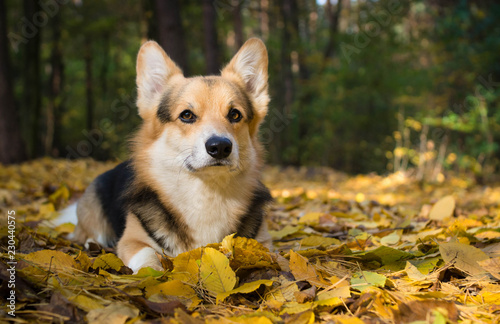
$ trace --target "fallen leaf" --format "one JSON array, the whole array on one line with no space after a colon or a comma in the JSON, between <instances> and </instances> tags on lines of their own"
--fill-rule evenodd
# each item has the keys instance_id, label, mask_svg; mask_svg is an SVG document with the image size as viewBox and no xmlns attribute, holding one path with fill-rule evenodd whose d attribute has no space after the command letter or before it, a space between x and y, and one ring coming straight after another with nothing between
<instances>
[{"instance_id":1,"label":"fallen leaf","mask_svg":"<svg viewBox=\"0 0 500 324\"><path fill-rule=\"evenodd\" d=\"M442 198L437 202L435 203L431 210L429 214L429 219L433 220L437 220L441 221L451 217L453 214L455 207L455 199L451 196L447 196Z\"/></svg>"},{"instance_id":2,"label":"fallen leaf","mask_svg":"<svg viewBox=\"0 0 500 324\"><path fill-rule=\"evenodd\" d=\"M256 290L262 285L268 286L272 286L272 285L274 281L272 280L259 280L247 283L246 283L232 290L225 292L224 292L217 294L216 300L217 304L222 301L229 296L238 293L248 293L252 292Z\"/></svg>"},{"instance_id":3,"label":"fallen leaf","mask_svg":"<svg viewBox=\"0 0 500 324\"><path fill-rule=\"evenodd\" d=\"M497 258L490 258L478 261L478 265L480 266L498 280L500 280L500 257L495 257Z\"/></svg>"},{"instance_id":4,"label":"fallen leaf","mask_svg":"<svg viewBox=\"0 0 500 324\"><path fill-rule=\"evenodd\" d=\"M172 276L174 279L178 279L182 281L193 285L198 283L199 277L199 265L196 261L201 259L202 248L198 248L188 252L182 253L173 259L174 268L172 272Z\"/></svg>"},{"instance_id":5,"label":"fallen leaf","mask_svg":"<svg viewBox=\"0 0 500 324\"><path fill-rule=\"evenodd\" d=\"M443 259L447 263L452 263L456 268L466 272L472 275L480 274L486 272L478 263L478 261L482 261L489 258L486 254L479 249L469 245L461 243L440 243L439 246L439 250Z\"/></svg>"},{"instance_id":6,"label":"fallen leaf","mask_svg":"<svg viewBox=\"0 0 500 324\"><path fill-rule=\"evenodd\" d=\"M115 254L111 253L108 253L101 255L95 259L92 265L92 268L97 269L99 268L104 270L111 269L115 270L116 271L120 271L120 270L124 265L123 261L116 256Z\"/></svg>"},{"instance_id":7,"label":"fallen leaf","mask_svg":"<svg viewBox=\"0 0 500 324\"><path fill-rule=\"evenodd\" d=\"M290 250L290 269L296 280L303 280L307 281L312 285L324 288L329 286L329 283L325 281L317 271L313 265L309 264L306 258L296 253L292 250Z\"/></svg>"},{"instance_id":8,"label":"fallen leaf","mask_svg":"<svg viewBox=\"0 0 500 324\"><path fill-rule=\"evenodd\" d=\"M385 276L372 272L368 271L358 272L353 274L353 278L351 280L351 287L362 292L370 287L384 287L387 280Z\"/></svg>"},{"instance_id":9,"label":"fallen leaf","mask_svg":"<svg viewBox=\"0 0 500 324\"><path fill-rule=\"evenodd\" d=\"M92 310L88 313L86 317L89 324L100 324L104 323L109 324L122 324L126 323L128 319L136 318L139 314L139 310L127 303L123 302L115 302L105 308Z\"/></svg>"},{"instance_id":10,"label":"fallen leaf","mask_svg":"<svg viewBox=\"0 0 500 324\"><path fill-rule=\"evenodd\" d=\"M229 265L229 261L225 255L218 251L212 248L204 248L202 255L200 269L200 280L203 285L212 295L216 296L220 293L224 293L232 290L236 283L236 277L234 272Z\"/></svg>"}]
</instances>

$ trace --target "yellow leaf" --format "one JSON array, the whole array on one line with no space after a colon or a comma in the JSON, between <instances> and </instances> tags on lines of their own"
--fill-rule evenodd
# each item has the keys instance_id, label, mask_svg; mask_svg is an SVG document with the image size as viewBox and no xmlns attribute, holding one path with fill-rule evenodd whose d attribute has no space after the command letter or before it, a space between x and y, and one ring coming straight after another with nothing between
<instances>
[{"instance_id":1,"label":"yellow leaf","mask_svg":"<svg viewBox=\"0 0 500 324\"><path fill-rule=\"evenodd\" d=\"M494 231L488 230L490 231L486 231L476 234L475 233L475 237L479 239L485 239L490 240L500 238L500 232Z\"/></svg>"},{"instance_id":2,"label":"yellow leaf","mask_svg":"<svg viewBox=\"0 0 500 324\"><path fill-rule=\"evenodd\" d=\"M200 279L203 285L209 292L215 296L219 293L227 292L233 289L236 283L236 277L234 272L229 265L229 261L225 255L218 251L212 248L205 248L202 255L200 269Z\"/></svg>"},{"instance_id":3,"label":"yellow leaf","mask_svg":"<svg viewBox=\"0 0 500 324\"><path fill-rule=\"evenodd\" d=\"M334 307L339 306L344 304L341 298L335 297L332 298L315 301L314 304L315 307L320 306L332 306Z\"/></svg>"},{"instance_id":4,"label":"yellow leaf","mask_svg":"<svg viewBox=\"0 0 500 324\"><path fill-rule=\"evenodd\" d=\"M54 230L60 233L71 233L74 231L75 227L75 225L71 223L64 223L54 228Z\"/></svg>"},{"instance_id":5,"label":"yellow leaf","mask_svg":"<svg viewBox=\"0 0 500 324\"><path fill-rule=\"evenodd\" d=\"M162 276L164 273L164 271L159 271L154 269L150 267L146 267L142 268L135 274L133 276L138 278L157 277Z\"/></svg>"},{"instance_id":6,"label":"yellow leaf","mask_svg":"<svg viewBox=\"0 0 500 324\"><path fill-rule=\"evenodd\" d=\"M242 237L234 237L231 242L233 254L230 262L232 269L238 269L259 268L268 267L277 268L278 266L273 260L267 248L257 241L253 239Z\"/></svg>"},{"instance_id":7,"label":"yellow leaf","mask_svg":"<svg viewBox=\"0 0 500 324\"><path fill-rule=\"evenodd\" d=\"M351 297L350 288L349 286L345 286L337 288L330 290L324 290L318 293L317 296L317 300L320 301L329 299L334 298L347 298Z\"/></svg>"},{"instance_id":8,"label":"yellow leaf","mask_svg":"<svg viewBox=\"0 0 500 324\"><path fill-rule=\"evenodd\" d=\"M302 229L302 226L298 226L286 225L284 228L278 231L276 231L270 230L269 232L272 238L276 240L278 240L286 237L297 232Z\"/></svg>"},{"instance_id":9,"label":"yellow leaf","mask_svg":"<svg viewBox=\"0 0 500 324\"><path fill-rule=\"evenodd\" d=\"M447 196L442 198L437 202L435 203L431 210L429 215L429 219L434 220L444 220L451 217L455 208L455 199L451 196Z\"/></svg>"},{"instance_id":10,"label":"yellow leaf","mask_svg":"<svg viewBox=\"0 0 500 324\"><path fill-rule=\"evenodd\" d=\"M495 257L497 258L493 258L482 260L483 261L478 261L478 263L483 269L487 271L494 277L498 280L500 280L500 257Z\"/></svg>"},{"instance_id":11,"label":"yellow leaf","mask_svg":"<svg viewBox=\"0 0 500 324\"><path fill-rule=\"evenodd\" d=\"M405 270L408 276L411 280L417 281L421 281L425 280L427 276L419 271L418 268L409 262L407 260Z\"/></svg>"},{"instance_id":12,"label":"yellow leaf","mask_svg":"<svg viewBox=\"0 0 500 324\"><path fill-rule=\"evenodd\" d=\"M307 281L312 285L325 288L329 286L329 285L321 276L316 270L313 265L308 263L307 259L291 250L290 253L290 269L296 280L303 280Z\"/></svg>"},{"instance_id":13,"label":"yellow leaf","mask_svg":"<svg viewBox=\"0 0 500 324\"><path fill-rule=\"evenodd\" d=\"M172 272L172 276L174 279L178 279L186 283L194 285L198 283L199 273L199 266L197 260L201 260L201 247L193 250L180 254L173 259L174 268Z\"/></svg>"},{"instance_id":14,"label":"yellow leaf","mask_svg":"<svg viewBox=\"0 0 500 324\"><path fill-rule=\"evenodd\" d=\"M380 243L384 245L394 245L398 243L400 241L401 237L397 232L398 231L395 231L390 234L381 238Z\"/></svg>"},{"instance_id":15,"label":"yellow leaf","mask_svg":"<svg viewBox=\"0 0 500 324\"><path fill-rule=\"evenodd\" d=\"M221 247L224 251L225 253L229 253L231 256L234 255L234 238L235 234L234 233L225 237L224 238L221 243Z\"/></svg>"},{"instance_id":16,"label":"yellow leaf","mask_svg":"<svg viewBox=\"0 0 500 324\"><path fill-rule=\"evenodd\" d=\"M287 314L295 314L303 312L309 310L313 308L313 302L309 302L301 304L296 302L290 302L283 305L283 307L282 312L281 310L280 315Z\"/></svg>"},{"instance_id":17,"label":"yellow leaf","mask_svg":"<svg viewBox=\"0 0 500 324\"><path fill-rule=\"evenodd\" d=\"M124 302L116 302L102 309L96 309L89 312L86 316L87 320L89 324L99 324L103 323L110 324L122 324L126 323L129 318L133 319L139 315L139 310L128 303Z\"/></svg>"},{"instance_id":18,"label":"yellow leaf","mask_svg":"<svg viewBox=\"0 0 500 324\"><path fill-rule=\"evenodd\" d=\"M53 204L51 203L48 203L40 205L39 214L41 216L45 218L49 218L50 214L51 214L55 212L55 208Z\"/></svg>"},{"instance_id":19,"label":"yellow leaf","mask_svg":"<svg viewBox=\"0 0 500 324\"><path fill-rule=\"evenodd\" d=\"M335 315L337 316L332 316L331 320L336 323L343 324L362 324L366 323L362 320L356 317L344 315Z\"/></svg>"},{"instance_id":20,"label":"yellow leaf","mask_svg":"<svg viewBox=\"0 0 500 324\"><path fill-rule=\"evenodd\" d=\"M160 294L168 296L177 296L184 297L190 299L197 298L197 294L189 285L185 284L179 280L173 280L167 282L147 287L146 288L146 292L145 294L146 298L150 298L151 296L156 294Z\"/></svg>"},{"instance_id":21,"label":"yellow leaf","mask_svg":"<svg viewBox=\"0 0 500 324\"><path fill-rule=\"evenodd\" d=\"M295 293L299 291L297 284L295 282L287 280L284 276L280 275L278 278L278 282L280 283L280 286L273 289L266 294L265 299L268 301L277 301L283 303L289 302L291 301L295 301Z\"/></svg>"},{"instance_id":22,"label":"yellow leaf","mask_svg":"<svg viewBox=\"0 0 500 324\"><path fill-rule=\"evenodd\" d=\"M217 294L217 298L216 300L217 304L221 301L222 301L229 296L233 294L240 293L249 293L254 291L258 289L261 285L272 286L272 285L274 281L272 280L256 280L258 281L249 282L244 284L237 288L227 292Z\"/></svg>"},{"instance_id":23,"label":"yellow leaf","mask_svg":"<svg viewBox=\"0 0 500 324\"><path fill-rule=\"evenodd\" d=\"M299 219L299 223L301 224L310 225L315 225L319 223L319 218L325 213L317 212L312 212L306 214Z\"/></svg>"},{"instance_id":24,"label":"yellow leaf","mask_svg":"<svg viewBox=\"0 0 500 324\"><path fill-rule=\"evenodd\" d=\"M66 185L62 184L54 193L49 196L49 201L55 204L56 204L58 199L60 199L64 202L68 201L70 194L69 190Z\"/></svg>"},{"instance_id":25,"label":"yellow leaf","mask_svg":"<svg viewBox=\"0 0 500 324\"><path fill-rule=\"evenodd\" d=\"M118 258L115 254L111 253L106 253L96 258L92 266L95 269L100 268L105 270L106 269L112 269L116 271L119 271L124 264L121 259Z\"/></svg>"},{"instance_id":26,"label":"yellow leaf","mask_svg":"<svg viewBox=\"0 0 500 324\"><path fill-rule=\"evenodd\" d=\"M73 296L68 298L68 300L72 302L74 305L83 310L87 312L91 311L92 310L104 308L105 306L95 299L82 294L78 294L80 295Z\"/></svg>"},{"instance_id":27,"label":"yellow leaf","mask_svg":"<svg viewBox=\"0 0 500 324\"><path fill-rule=\"evenodd\" d=\"M315 315L313 311L310 310L290 316L286 321L287 324L313 324L315 321Z\"/></svg>"},{"instance_id":28,"label":"yellow leaf","mask_svg":"<svg viewBox=\"0 0 500 324\"><path fill-rule=\"evenodd\" d=\"M85 272L87 272L89 268L90 266L91 268L91 263L90 259L87 254L81 251L80 251L78 255L75 259L76 262L79 263L79 269Z\"/></svg>"},{"instance_id":29,"label":"yellow leaf","mask_svg":"<svg viewBox=\"0 0 500 324\"><path fill-rule=\"evenodd\" d=\"M342 243L339 240L334 238L330 238L318 235L311 235L301 240L300 243L303 246L324 246L326 247L332 245L338 245Z\"/></svg>"},{"instance_id":30,"label":"yellow leaf","mask_svg":"<svg viewBox=\"0 0 500 324\"><path fill-rule=\"evenodd\" d=\"M439 250L443 259L447 263L452 263L456 268L466 272L473 275L480 274L485 272L485 270L479 266L478 261L485 260L489 258L484 252L479 249L469 245L460 243L440 243L439 246Z\"/></svg>"},{"instance_id":31,"label":"yellow leaf","mask_svg":"<svg viewBox=\"0 0 500 324\"><path fill-rule=\"evenodd\" d=\"M387 280L385 276L372 272L368 271L363 271L353 274L351 281L351 287L362 292L370 287L384 287Z\"/></svg>"},{"instance_id":32,"label":"yellow leaf","mask_svg":"<svg viewBox=\"0 0 500 324\"><path fill-rule=\"evenodd\" d=\"M272 324L273 322L268 318L264 316L251 316L247 317L233 317L229 318L229 323L235 323L254 324Z\"/></svg>"},{"instance_id":33,"label":"yellow leaf","mask_svg":"<svg viewBox=\"0 0 500 324\"><path fill-rule=\"evenodd\" d=\"M67 271L73 269L78 268L76 261L69 255L59 251L47 250L42 250L40 251L34 252L24 256L23 259L29 263L32 263L41 268L55 272Z\"/></svg>"}]
</instances>

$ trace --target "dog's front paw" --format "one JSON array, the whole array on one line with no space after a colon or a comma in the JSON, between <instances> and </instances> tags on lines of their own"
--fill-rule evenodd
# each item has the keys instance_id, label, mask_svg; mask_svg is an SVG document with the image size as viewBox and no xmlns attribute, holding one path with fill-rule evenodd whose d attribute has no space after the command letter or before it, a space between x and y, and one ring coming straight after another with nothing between
<instances>
[{"instance_id":1,"label":"dog's front paw","mask_svg":"<svg viewBox=\"0 0 500 324\"><path fill-rule=\"evenodd\" d=\"M164 271L164 270L156 254L155 250L149 247L145 247L135 254L130 260L127 265L131 269L132 269L135 275L141 268L150 267L158 271Z\"/></svg>"}]
</instances>

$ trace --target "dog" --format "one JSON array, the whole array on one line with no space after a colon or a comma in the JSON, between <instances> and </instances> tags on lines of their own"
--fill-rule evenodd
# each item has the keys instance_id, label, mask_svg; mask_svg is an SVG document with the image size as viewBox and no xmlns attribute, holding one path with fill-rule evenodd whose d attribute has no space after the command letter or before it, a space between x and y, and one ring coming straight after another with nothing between
<instances>
[{"instance_id":1,"label":"dog","mask_svg":"<svg viewBox=\"0 0 500 324\"><path fill-rule=\"evenodd\" d=\"M268 57L266 47L261 40L254 38L248 40L218 75L185 78L180 69L156 42L148 41L141 46L137 57L136 80L138 91L137 104L142 123L138 132L132 140L131 158L97 177L90 185L77 203L76 212L78 221L72 238L81 243L94 241L106 247L116 246L117 255L135 272L144 267L163 270L157 254L173 256L210 243L220 242L225 236L235 233L239 236L253 238L269 247L271 242L265 218L272 199L269 190L260 182L263 149L258 140L258 130L268 111Z\"/></svg>"}]
</instances>

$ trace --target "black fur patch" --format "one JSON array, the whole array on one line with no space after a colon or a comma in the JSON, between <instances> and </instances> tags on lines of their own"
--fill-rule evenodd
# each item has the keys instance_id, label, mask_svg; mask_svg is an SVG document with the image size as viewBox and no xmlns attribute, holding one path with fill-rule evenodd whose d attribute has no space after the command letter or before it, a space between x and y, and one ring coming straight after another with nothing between
<instances>
[{"instance_id":1,"label":"black fur patch","mask_svg":"<svg viewBox=\"0 0 500 324\"><path fill-rule=\"evenodd\" d=\"M247 92L241 87L231 82L228 82L232 88L237 94L237 95L243 102L242 104L247 116L248 121L251 121L254 117L254 108L249 96Z\"/></svg>"},{"instance_id":2,"label":"black fur patch","mask_svg":"<svg viewBox=\"0 0 500 324\"><path fill-rule=\"evenodd\" d=\"M188 249L192 240L191 237L187 232L187 226L175 214L161 202L157 193L148 187L144 187L137 190L132 191L126 195L127 201L127 209L137 217L150 237L154 239L157 244L168 251L172 249L166 245L161 235L158 235L158 229L166 229L169 234L176 236L178 242Z\"/></svg>"},{"instance_id":3,"label":"black fur patch","mask_svg":"<svg viewBox=\"0 0 500 324\"><path fill-rule=\"evenodd\" d=\"M107 220L109 221L118 239L122 236L125 226L126 211L125 208L125 201L122 194L128 189L134 178L134 172L130 160L128 160L120 164L113 169L106 172L97 177L95 181L96 187L96 194L100 202Z\"/></svg>"},{"instance_id":4,"label":"black fur patch","mask_svg":"<svg viewBox=\"0 0 500 324\"><path fill-rule=\"evenodd\" d=\"M252 198L251 202L246 212L240 219L236 235L238 236L250 238L255 238L257 235L264 219L265 207L274 200L273 199L269 191L263 184L259 182L259 187L255 191Z\"/></svg>"},{"instance_id":5,"label":"black fur patch","mask_svg":"<svg viewBox=\"0 0 500 324\"><path fill-rule=\"evenodd\" d=\"M166 123L172 121L171 110L173 102L173 97L172 99L173 94L171 88L164 93L161 101L158 107L157 114L157 118L161 121L159 122Z\"/></svg>"}]
</instances>

